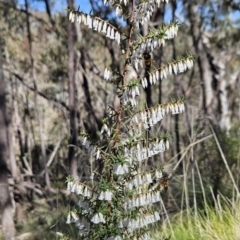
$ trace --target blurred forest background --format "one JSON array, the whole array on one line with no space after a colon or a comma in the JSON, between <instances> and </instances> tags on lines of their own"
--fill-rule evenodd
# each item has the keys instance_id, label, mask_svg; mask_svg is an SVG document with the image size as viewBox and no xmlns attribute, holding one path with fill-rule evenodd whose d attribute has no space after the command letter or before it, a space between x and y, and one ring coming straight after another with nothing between
<instances>
[{"instance_id":1,"label":"blurred forest background","mask_svg":"<svg viewBox=\"0 0 240 240\"><path fill-rule=\"evenodd\" d=\"M82 149L78 138L80 131L84 130L98 140L102 124L102 119L106 116L108 107L117 108L119 103L111 84L104 82L103 75L105 67L110 66L122 70L123 64L120 49L115 43L101 35L76 23L68 22L66 6L77 7L82 4L73 0L61 1L63 8L59 10L59 1L51 0L27 0L23 1L11 0L0 0L0 165L2 230L11 232L14 226L19 239L56 239L55 232L75 232L69 226L65 226L68 205L75 204L75 198L66 191L66 177L71 175L76 179L88 178L91 171L88 151ZM145 35L149 29L171 21L180 22L179 35L153 54L153 65L160 66L188 52L195 54L194 68L186 73L174 76L142 91L140 100L149 106L182 96L186 97L186 112L162 122L161 129L172 133L171 150L153 160L162 165L169 176L169 189L163 196L165 207L162 211L162 224L182 213L193 211L196 217L200 210L207 206L214 209L220 208L222 199L231 206L239 198L240 173L240 5L238 0L188 0L171 1L155 11L150 22L140 29L141 34ZM124 33L127 20L117 18L109 7L96 0L90 0L88 5L94 15L107 19ZM129 75L136 75L134 68ZM44 7L38 10L38 4Z\"/></svg>"}]
</instances>

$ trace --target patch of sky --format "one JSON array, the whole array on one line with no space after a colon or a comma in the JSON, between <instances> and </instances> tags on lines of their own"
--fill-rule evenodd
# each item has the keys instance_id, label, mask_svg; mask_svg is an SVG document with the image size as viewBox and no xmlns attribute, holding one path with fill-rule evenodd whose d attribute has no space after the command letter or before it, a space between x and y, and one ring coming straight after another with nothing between
<instances>
[{"instance_id":1,"label":"patch of sky","mask_svg":"<svg viewBox=\"0 0 240 240\"><path fill-rule=\"evenodd\" d=\"M51 11L54 13L59 12L65 12L68 5L66 0L57 0L55 1L50 1L50 3ZM89 0L77 0L75 1L76 9L79 5L81 10L81 11L89 13L91 9L91 4L90 6ZM32 9L39 11L46 11L46 6L44 2L45 1L29 1L29 4ZM25 0L19 0L18 3L18 8L26 9L25 8Z\"/></svg>"},{"instance_id":2,"label":"patch of sky","mask_svg":"<svg viewBox=\"0 0 240 240\"><path fill-rule=\"evenodd\" d=\"M53 13L60 12L64 13L66 10L67 4L67 0L50 0L50 5L52 12ZM177 9L175 14L175 18L180 24L184 24L189 25L189 23L185 20L187 19L185 15L184 7L183 6L182 1L178 1L177 4ZM87 12L85 13L90 13L92 9L91 5L89 0L75 0L75 4L76 8L80 7L80 11ZM38 1L32 0L34 1L29 1L30 5L30 8L40 11L46 11L46 7L44 1ZM164 17L164 23L168 23L172 21L172 10L171 5L169 2L166 6ZM240 11L233 11L229 14L230 20L234 22L236 26L240 26ZM18 3L18 7L21 8L25 9L25 0L19 0ZM125 21L121 18L119 19L120 23L124 26L125 25ZM101 6L102 5L102 1L100 0L96 3ZM114 12L108 17L115 17L115 13Z\"/></svg>"}]
</instances>

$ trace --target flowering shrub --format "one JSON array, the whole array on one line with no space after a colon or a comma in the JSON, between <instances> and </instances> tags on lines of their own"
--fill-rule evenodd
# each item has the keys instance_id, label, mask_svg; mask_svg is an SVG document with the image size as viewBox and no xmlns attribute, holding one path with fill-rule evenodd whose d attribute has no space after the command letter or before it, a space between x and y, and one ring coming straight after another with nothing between
<instances>
[{"instance_id":1,"label":"flowering shrub","mask_svg":"<svg viewBox=\"0 0 240 240\"><path fill-rule=\"evenodd\" d=\"M162 80L172 74L177 74L185 71L193 66L193 56L189 55L168 63L160 68L156 68L151 71L151 59L144 59L144 55L149 55L154 49L164 46L166 40L176 37L178 29L178 23L173 23L150 29L148 34L144 36L132 34L138 31L140 25L149 20L155 8L160 6L161 0L138 1L130 0L104 0L103 4L108 4L116 11L116 15L129 18L128 35L124 37L119 30L108 22L101 19L82 12L69 9L69 21L83 24L113 40L119 45L126 59L123 72L119 73L109 67L104 70L104 80L116 86L116 93L120 100L119 109L109 109L108 116L103 122L103 126L101 130L102 139L95 144L86 132L81 133L82 146L89 150L96 161L100 161L104 164L103 171L90 175L89 179L94 180L91 184L76 182L69 177L67 187L69 191L76 193L79 197L78 206L69 212L67 219L68 224L74 222L79 229L79 235L81 239L102 239L106 240L135 239L150 239L148 229L150 225L160 220L160 214L154 203L161 201L161 192L167 188L167 179L162 172L162 168L143 169L141 163L151 157L168 149L170 137L168 133L154 135L151 131L157 123L161 121L166 114L178 114L184 112L184 99L182 98L146 109L137 109L140 87L146 88ZM130 67L134 67L136 71L144 65L145 60L146 74L139 78L126 79L126 74ZM149 134L146 138L146 130Z\"/></svg>"}]
</instances>

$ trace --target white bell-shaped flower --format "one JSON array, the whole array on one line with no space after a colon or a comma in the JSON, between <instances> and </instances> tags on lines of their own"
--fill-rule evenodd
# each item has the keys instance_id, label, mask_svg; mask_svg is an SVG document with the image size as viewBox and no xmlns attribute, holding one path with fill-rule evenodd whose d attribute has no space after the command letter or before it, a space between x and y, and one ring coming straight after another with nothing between
<instances>
[{"instance_id":1,"label":"white bell-shaped flower","mask_svg":"<svg viewBox=\"0 0 240 240\"><path fill-rule=\"evenodd\" d=\"M102 223L100 222L105 223L106 222L102 214L103 213L95 213L92 218L91 221L92 222L95 224Z\"/></svg>"}]
</instances>

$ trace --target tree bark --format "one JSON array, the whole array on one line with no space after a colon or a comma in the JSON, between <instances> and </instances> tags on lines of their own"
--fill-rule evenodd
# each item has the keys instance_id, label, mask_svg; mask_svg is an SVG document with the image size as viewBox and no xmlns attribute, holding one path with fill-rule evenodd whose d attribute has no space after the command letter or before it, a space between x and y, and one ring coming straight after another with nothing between
<instances>
[{"instance_id":1,"label":"tree bark","mask_svg":"<svg viewBox=\"0 0 240 240\"><path fill-rule=\"evenodd\" d=\"M35 67L35 63L33 55L32 40L32 36L30 27L29 8L28 0L25 0L26 14L27 25L27 29L29 45L29 52L31 64L32 76L32 80L34 88L34 100L36 115L39 126L39 132L41 144L41 150L42 156L41 167L44 171L45 169L45 182L48 190L50 193L51 187L50 179L49 175L48 170L46 166L46 153L45 138L44 133L42 120L41 115L39 110L38 101L38 93L37 95L38 90L36 78Z\"/></svg>"},{"instance_id":2,"label":"tree bark","mask_svg":"<svg viewBox=\"0 0 240 240\"><path fill-rule=\"evenodd\" d=\"M191 24L191 35L192 33L194 47L197 55L197 62L199 67L201 84L202 86L202 95L201 93L202 106L201 106L205 114L208 116L212 113L213 103L212 105L213 98L214 100L214 95L212 87L212 74L208 62L206 50L204 48L202 31L201 30L201 23L199 18L198 20L197 6L195 6L193 2L188 2L188 14L189 20ZM215 121L215 118L211 120Z\"/></svg>"},{"instance_id":3,"label":"tree bark","mask_svg":"<svg viewBox=\"0 0 240 240\"><path fill-rule=\"evenodd\" d=\"M68 79L69 77L68 86L69 98L70 120L70 137L69 141L68 158L71 176L75 179L77 180L78 178L77 165L77 161L75 155L75 148L77 144L77 136L78 132L77 121L77 116L75 86L76 86L75 81L75 77L74 56L74 31L73 33L74 26L69 20L68 22L68 41L67 39L68 45ZM68 6L73 9L74 7L74 0L68 0Z\"/></svg>"},{"instance_id":4,"label":"tree bark","mask_svg":"<svg viewBox=\"0 0 240 240\"><path fill-rule=\"evenodd\" d=\"M229 57L226 51L220 54L216 53L208 53L209 64L210 64L214 81L216 82L215 87L216 94L217 108L219 124L220 128L223 130L229 131L231 126L230 115L229 104L227 90L228 85L227 82L226 68L227 64L231 59L231 55Z\"/></svg>"},{"instance_id":5,"label":"tree bark","mask_svg":"<svg viewBox=\"0 0 240 240\"><path fill-rule=\"evenodd\" d=\"M177 156L178 162L181 158L181 154L180 141L179 124L179 115L177 114L175 114L174 118L175 118L174 129L175 135L175 139L176 151L175 153ZM178 75L174 75L173 77L174 81L174 96L176 99L179 95L180 97L180 88L179 77ZM173 1L172 4L172 15L173 23L175 20L175 15L177 7L177 5L175 1ZM177 59L177 50L176 48L175 39L172 39L173 55L173 59ZM180 164L180 168L182 171L182 164Z\"/></svg>"},{"instance_id":6,"label":"tree bark","mask_svg":"<svg viewBox=\"0 0 240 240\"><path fill-rule=\"evenodd\" d=\"M3 64L2 57L2 53L1 48L0 50L0 207L2 219L2 227L4 236L6 240L14 239L15 231L13 216L13 211L10 194L9 190L8 177L8 173L10 173L8 169L7 163L9 159L8 138L8 124L9 124L7 116L6 105L5 88L3 71L2 62ZM0 48L2 47L1 40L0 38Z\"/></svg>"}]
</instances>

